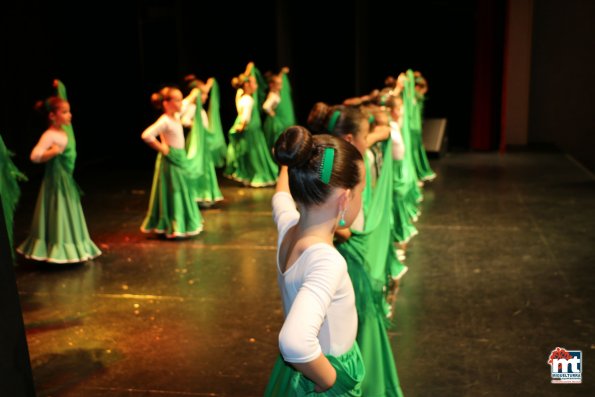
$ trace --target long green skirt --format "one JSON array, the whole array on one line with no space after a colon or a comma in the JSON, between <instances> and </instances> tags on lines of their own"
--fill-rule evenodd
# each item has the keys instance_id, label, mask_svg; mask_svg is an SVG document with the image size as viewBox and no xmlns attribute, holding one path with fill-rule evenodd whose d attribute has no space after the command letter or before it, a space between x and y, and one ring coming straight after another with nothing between
<instances>
[{"instance_id":1,"label":"long green skirt","mask_svg":"<svg viewBox=\"0 0 595 397\"><path fill-rule=\"evenodd\" d=\"M415 167L417 178L422 181L429 181L433 180L436 176L429 163L426 152L423 142L422 138L421 131L417 130L411 130L412 145L412 155Z\"/></svg>"},{"instance_id":2,"label":"long green skirt","mask_svg":"<svg viewBox=\"0 0 595 397\"><path fill-rule=\"evenodd\" d=\"M200 111L196 111L193 127L187 136L186 143L187 156L189 168L189 172L192 176L189 181L195 194L195 200L202 206L209 206L224 199L219 186L212 153L209 147L207 138L210 133L204 127L200 118ZM201 98L197 98L198 105Z\"/></svg>"},{"instance_id":3,"label":"long green skirt","mask_svg":"<svg viewBox=\"0 0 595 397\"><path fill-rule=\"evenodd\" d=\"M387 312L387 306L382 283L373 283L370 279L369 274L361 247L351 243L353 237L336 247L347 262L349 275L352 281L355 295L358 318L358 325L357 342L360 348L366 374L361 386L362 396L367 397L403 397L400 386L395 362L387 332L388 321L386 316Z\"/></svg>"},{"instance_id":4,"label":"long green skirt","mask_svg":"<svg viewBox=\"0 0 595 397\"><path fill-rule=\"evenodd\" d=\"M198 182L195 187L195 199L201 206L209 206L224 199L219 186L216 172L214 167L211 167L204 170L204 173L199 177Z\"/></svg>"},{"instance_id":5,"label":"long green skirt","mask_svg":"<svg viewBox=\"0 0 595 397\"><path fill-rule=\"evenodd\" d=\"M280 355L276 361L270 378L264 394L265 397L299 397L308 396L337 397L367 396L362 391L360 387L366 373L359 348L356 342L348 352L337 357L328 355L326 356L337 373L336 383L328 390L322 393L314 392L315 384L285 361Z\"/></svg>"},{"instance_id":6,"label":"long green skirt","mask_svg":"<svg viewBox=\"0 0 595 397\"><path fill-rule=\"evenodd\" d=\"M2 205L11 253L14 261L13 238L13 228L14 212L20 197L20 188L18 184L19 180L23 181L27 180L26 176L16 168L11 158L12 154L6 147L0 134L0 204Z\"/></svg>"},{"instance_id":7,"label":"long green skirt","mask_svg":"<svg viewBox=\"0 0 595 397\"><path fill-rule=\"evenodd\" d=\"M263 125L263 129L268 148L272 149L278 138L282 134L285 129L284 125L280 119L280 118L276 116L272 116L268 115L265 119Z\"/></svg>"},{"instance_id":8,"label":"long green skirt","mask_svg":"<svg viewBox=\"0 0 595 397\"><path fill-rule=\"evenodd\" d=\"M409 220L417 221L419 214L420 216L419 202L423 200L423 195L417 183L417 179L414 168L410 159L393 162L394 169L393 176L393 186L394 190L393 195L395 201L400 200L402 201L402 205L405 209L405 217ZM397 204L393 207L396 208Z\"/></svg>"},{"instance_id":9,"label":"long green skirt","mask_svg":"<svg viewBox=\"0 0 595 397\"><path fill-rule=\"evenodd\" d=\"M90 238L80 200L80 192L71 174L59 155L46 163L45 173L39 193L28 238L16 250L26 257L34 260L55 263L74 263L89 260L98 256L102 253Z\"/></svg>"},{"instance_id":10,"label":"long green skirt","mask_svg":"<svg viewBox=\"0 0 595 397\"><path fill-rule=\"evenodd\" d=\"M411 192L417 186L415 180L407 181L407 171L404 167L403 160L393 162L395 169L393 184L393 234L395 241L402 243L406 243L413 237L419 233L413 223L412 219L416 219L419 214L418 206Z\"/></svg>"},{"instance_id":11,"label":"long green skirt","mask_svg":"<svg viewBox=\"0 0 595 397\"><path fill-rule=\"evenodd\" d=\"M192 236L200 233L203 228L203 220L195 200L195 193L192 182L196 177L189 172L189 165L185 149L170 148L168 156L162 156L161 152L157 157L148 211L141 227L141 232L163 234L169 238Z\"/></svg>"},{"instance_id":12,"label":"long green skirt","mask_svg":"<svg viewBox=\"0 0 595 397\"><path fill-rule=\"evenodd\" d=\"M278 176L278 166L273 159L265 139L264 134L258 123L251 123L241 132L235 131L235 126L238 123L239 117L229 133L229 140L225 171L224 176L242 183L247 186L256 187L260 187L271 186L275 184Z\"/></svg>"}]
</instances>

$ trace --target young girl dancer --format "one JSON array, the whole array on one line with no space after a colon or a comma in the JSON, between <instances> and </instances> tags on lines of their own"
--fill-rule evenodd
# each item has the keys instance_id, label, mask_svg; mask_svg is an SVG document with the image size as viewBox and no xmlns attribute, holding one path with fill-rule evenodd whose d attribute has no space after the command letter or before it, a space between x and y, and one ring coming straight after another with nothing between
<instances>
[{"instance_id":1,"label":"young girl dancer","mask_svg":"<svg viewBox=\"0 0 595 397\"><path fill-rule=\"evenodd\" d=\"M272 157L271 151L267 145L262 128L259 103L257 77L259 73L251 62L248 66L247 71L232 80L233 87L237 89L236 98L236 106L238 115L229 133L229 142L225 170L223 175L251 187L261 187L274 185L277 179L278 167Z\"/></svg>"},{"instance_id":2,"label":"young girl dancer","mask_svg":"<svg viewBox=\"0 0 595 397\"><path fill-rule=\"evenodd\" d=\"M36 105L36 109L47 115L50 126L42 135L39 141L32 151L30 157L33 163L46 163L44 177L39 193L29 236L16 250L29 259L54 263L72 263L85 261L99 256L101 252L90 238L80 200L79 190L72 176L76 157L76 146L71 121L70 105L66 98L64 86L57 80L55 83L61 96L54 96Z\"/></svg>"},{"instance_id":3,"label":"young girl dancer","mask_svg":"<svg viewBox=\"0 0 595 397\"><path fill-rule=\"evenodd\" d=\"M262 107L267 115L263 124L263 129L267 142L268 147L272 148L274 144L282 132L288 127L296 124L295 116L291 94L291 87L287 75L290 69L283 67L279 74L268 73L264 75L267 79L269 90L265 101Z\"/></svg>"},{"instance_id":4,"label":"young girl dancer","mask_svg":"<svg viewBox=\"0 0 595 397\"><path fill-rule=\"evenodd\" d=\"M2 206L6 227L7 228L9 244L14 258L13 237L13 226L14 212L20 197L20 188L18 184L18 180L27 180L26 176L16 168L11 158L14 154L9 151L5 145L1 135L0 136L0 202Z\"/></svg>"},{"instance_id":5,"label":"young girl dancer","mask_svg":"<svg viewBox=\"0 0 595 397\"><path fill-rule=\"evenodd\" d=\"M209 133L209 120L207 112L203 109L203 105L206 101L210 90L214 83L214 79L212 78L205 83L200 80L196 80L191 83L191 86L199 90L195 103L190 107L193 114L190 122L191 128L186 141L187 156L193 168L198 174L198 179L193 187L195 190L195 199L201 207L209 207L213 205L217 202L224 199L219 187L213 158L213 154L210 148L208 137Z\"/></svg>"},{"instance_id":6,"label":"young girl dancer","mask_svg":"<svg viewBox=\"0 0 595 397\"><path fill-rule=\"evenodd\" d=\"M283 166L272 202L274 219L278 230L277 270L285 316L285 320L279 336L281 357L277 360L264 396L284 396L307 395L316 392L324 396L361 396L360 384L365 372L356 340L357 316L353 289L345 261L332 245L335 229L349 227L359 211L365 178L362 157L354 147L343 140L327 135L312 136L304 127L295 126L287 129L276 142L275 158Z\"/></svg>"},{"instance_id":7,"label":"young girl dancer","mask_svg":"<svg viewBox=\"0 0 595 397\"><path fill-rule=\"evenodd\" d=\"M391 221L386 215L392 212L392 146L384 127L369 134L370 118L357 107L343 106L324 107L317 105L310 114L309 121L318 130L324 130L350 143L364 156L371 145L379 143L383 146L384 161L374 188L372 188L370 173L372 166L367 156L364 158L366 167L366 185L363 196L365 200L360 210L356 221L350 228L337 231L336 248L347 261L348 271L354 286L358 319L358 327L357 340L360 347L365 367L369 369L362 383L362 396L395 397L402 396L394 359L386 329L386 317L389 309L384 295L390 277L403 271L405 267L397 260L392 244Z\"/></svg>"},{"instance_id":8,"label":"young girl dancer","mask_svg":"<svg viewBox=\"0 0 595 397\"><path fill-rule=\"evenodd\" d=\"M151 100L155 107L164 111L156 122L147 128L142 134L142 139L151 147L159 153L157 157L148 211L141 227L141 232L162 234L169 238L192 236L200 233L203 228L203 221L195 201L195 191L191 186L196 183L197 175L192 168L186 154L183 128L179 118L183 100L181 91L173 87L165 87L152 95ZM193 90L191 94L185 98L185 103L194 103L199 90Z\"/></svg>"}]
</instances>

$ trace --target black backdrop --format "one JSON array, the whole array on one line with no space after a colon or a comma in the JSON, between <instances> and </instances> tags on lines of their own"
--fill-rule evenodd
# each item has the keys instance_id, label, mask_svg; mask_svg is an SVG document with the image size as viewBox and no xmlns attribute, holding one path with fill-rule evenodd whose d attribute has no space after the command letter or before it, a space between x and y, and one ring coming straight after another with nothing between
<instances>
[{"instance_id":1,"label":"black backdrop","mask_svg":"<svg viewBox=\"0 0 595 397\"><path fill-rule=\"evenodd\" d=\"M164 84L179 84L185 73L196 73L200 78L216 77L221 85L222 119L225 129L230 127L235 116L234 93L229 82L252 59L262 72L288 65L298 120L303 121L313 103L319 100L335 103L347 97L362 94L381 86L386 76L411 68L424 71L430 86L426 113L428 117L448 117L450 141L453 147L467 148L469 141L476 1L429 0L381 5L376 1L353 0L341 1L266 1L247 3L242 8L223 1L179 1L91 2L34 1L4 5L0 14L0 131L10 149L16 152L15 164L27 172L41 173L43 168L29 165L28 155L45 126L32 109L34 102L51 94L51 80L57 76L65 83L71 104L79 154L78 169L110 164L120 167L152 168L154 153L140 141L140 132L159 115L149 105L149 94Z\"/></svg>"}]
</instances>

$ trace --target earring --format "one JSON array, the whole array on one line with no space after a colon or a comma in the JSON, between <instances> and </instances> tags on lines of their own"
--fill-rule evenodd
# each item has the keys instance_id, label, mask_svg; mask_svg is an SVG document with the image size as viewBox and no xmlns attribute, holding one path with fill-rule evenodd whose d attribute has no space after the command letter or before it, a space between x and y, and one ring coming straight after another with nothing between
<instances>
[{"instance_id":1,"label":"earring","mask_svg":"<svg viewBox=\"0 0 595 397\"><path fill-rule=\"evenodd\" d=\"M342 211L340 220L339 220L338 224L340 227L344 227L346 224L344 217L345 215L345 211L346 210Z\"/></svg>"}]
</instances>

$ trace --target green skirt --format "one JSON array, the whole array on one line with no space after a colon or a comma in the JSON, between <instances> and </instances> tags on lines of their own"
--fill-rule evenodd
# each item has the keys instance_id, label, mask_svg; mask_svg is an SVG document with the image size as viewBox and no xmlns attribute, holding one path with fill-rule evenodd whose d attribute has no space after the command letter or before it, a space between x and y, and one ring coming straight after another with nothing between
<instances>
[{"instance_id":1,"label":"green skirt","mask_svg":"<svg viewBox=\"0 0 595 397\"><path fill-rule=\"evenodd\" d=\"M420 216L419 204L423 199L423 195L417 183L417 176L411 159L406 159L393 162L394 171L393 174L393 195L395 202L401 200L401 206L405 211L404 215L407 220L417 221L419 214ZM395 207L399 204L395 203Z\"/></svg>"},{"instance_id":2,"label":"green skirt","mask_svg":"<svg viewBox=\"0 0 595 397\"><path fill-rule=\"evenodd\" d=\"M195 200L202 205L210 205L223 200L223 196L219 187L216 172L213 164L212 166L204 170L202 175L199 176L195 188Z\"/></svg>"},{"instance_id":3,"label":"green skirt","mask_svg":"<svg viewBox=\"0 0 595 397\"><path fill-rule=\"evenodd\" d=\"M338 397L365 396L362 391L360 386L366 372L362 360L361 354L358 346L356 342L348 352L337 357L328 355L326 356L337 373L336 383L328 390L322 393L314 392L315 384L285 361L280 355L276 361L270 378L264 394L265 397L296 397L311 396Z\"/></svg>"},{"instance_id":4,"label":"green skirt","mask_svg":"<svg viewBox=\"0 0 595 397\"><path fill-rule=\"evenodd\" d=\"M261 128L257 128L260 124L255 127L250 124L241 132L237 132L234 127L230 130L226 166L224 176L242 183L247 186L256 187L260 187L271 186L275 184L278 176L278 166L272 158L272 154L266 142L263 132Z\"/></svg>"},{"instance_id":5,"label":"green skirt","mask_svg":"<svg viewBox=\"0 0 595 397\"><path fill-rule=\"evenodd\" d=\"M357 343L360 348L363 361L366 372L366 376L361 384L362 396L369 397L399 397L403 395L400 386L395 362L387 332L387 328L390 324L387 318L388 305L385 296L383 283L371 281L361 247L355 244L357 236L354 235L347 241L337 246L338 250L346 260L349 274L354 289L358 319Z\"/></svg>"},{"instance_id":6,"label":"green skirt","mask_svg":"<svg viewBox=\"0 0 595 397\"><path fill-rule=\"evenodd\" d=\"M17 252L30 259L55 263L74 263L89 260L98 256L102 253L90 238L80 200L79 189L74 180L71 173L66 169L58 156L47 162L44 177L39 193L28 238L17 248Z\"/></svg>"},{"instance_id":7,"label":"green skirt","mask_svg":"<svg viewBox=\"0 0 595 397\"><path fill-rule=\"evenodd\" d=\"M273 149L274 145L279 137L283 132L285 128L279 117L275 116L270 116L269 114L266 118L263 124L263 128L268 147L268 148Z\"/></svg>"},{"instance_id":8,"label":"green skirt","mask_svg":"<svg viewBox=\"0 0 595 397\"><path fill-rule=\"evenodd\" d=\"M200 233L203 228L203 220L195 200L196 194L195 189L191 187L196 181L197 176L191 173L185 149L170 148L169 154L163 157L161 153L157 156L148 212L141 226L141 232L163 234L169 238L192 236Z\"/></svg>"},{"instance_id":9,"label":"green skirt","mask_svg":"<svg viewBox=\"0 0 595 397\"><path fill-rule=\"evenodd\" d=\"M23 181L27 180L26 176L16 168L11 158L12 154L6 147L0 135L0 204L2 205L11 253L14 261L13 238L13 228L14 212L20 197L20 188L18 182L19 180Z\"/></svg>"},{"instance_id":10,"label":"green skirt","mask_svg":"<svg viewBox=\"0 0 595 397\"><path fill-rule=\"evenodd\" d=\"M400 243L407 243L410 239L418 234L418 231L411 220L414 218L420 213L417 209L417 205L408 205L414 211L413 215L412 212L408 210L407 199L408 196L406 192L404 193L403 189L397 188L393 190L393 232L394 240Z\"/></svg>"},{"instance_id":11,"label":"green skirt","mask_svg":"<svg viewBox=\"0 0 595 397\"><path fill-rule=\"evenodd\" d=\"M422 138L421 131L417 130L411 130L412 146L412 152L417 178L422 181L429 181L433 180L436 176L429 163L426 152L423 142Z\"/></svg>"}]
</instances>

